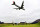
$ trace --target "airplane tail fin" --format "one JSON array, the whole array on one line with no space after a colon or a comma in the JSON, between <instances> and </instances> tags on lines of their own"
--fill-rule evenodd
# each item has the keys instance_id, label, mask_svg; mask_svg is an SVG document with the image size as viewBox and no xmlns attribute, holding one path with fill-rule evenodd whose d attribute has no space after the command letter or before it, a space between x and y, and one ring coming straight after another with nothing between
<instances>
[{"instance_id":1,"label":"airplane tail fin","mask_svg":"<svg viewBox=\"0 0 40 27\"><path fill-rule=\"evenodd\" d=\"M12 5L15 5L15 1L14 0Z\"/></svg>"}]
</instances>

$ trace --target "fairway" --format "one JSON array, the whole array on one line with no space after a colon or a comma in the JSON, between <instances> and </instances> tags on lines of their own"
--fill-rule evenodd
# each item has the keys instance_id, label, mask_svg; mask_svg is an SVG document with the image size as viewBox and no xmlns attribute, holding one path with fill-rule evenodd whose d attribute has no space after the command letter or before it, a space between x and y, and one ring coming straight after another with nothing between
<instances>
[{"instance_id":1,"label":"fairway","mask_svg":"<svg viewBox=\"0 0 40 27\"><path fill-rule=\"evenodd\" d=\"M7 24L0 24L0 27L40 27L40 25L38 24L31 24L23 25L19 25Z\"/></svg>"}]
</instances>

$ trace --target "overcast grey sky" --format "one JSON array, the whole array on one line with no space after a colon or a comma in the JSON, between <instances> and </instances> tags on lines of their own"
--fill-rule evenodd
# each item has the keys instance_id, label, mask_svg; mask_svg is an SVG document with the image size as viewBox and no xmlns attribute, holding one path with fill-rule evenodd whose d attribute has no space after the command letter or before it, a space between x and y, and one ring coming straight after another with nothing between
<instances>
[{"instance_id":1,"label":"overcast grey sky","mask_svg":"<svg viewBox=\"0 0 40 27\"><path fill-rule=\"evenodd\" d=\"M7 23L11 22L9 23L14 22L18 22L16 23L23 21L27 21L25 22L30 23L36 20L36 19L40 19L40 0L24 0L24 5L25 11L23 10L17 10L12 8L16 8L16 6L10 4L14 3L12 2L15 1L17 5L21 6L23 0L0 0L0 21Z\"/></svg>"}]
</instances>

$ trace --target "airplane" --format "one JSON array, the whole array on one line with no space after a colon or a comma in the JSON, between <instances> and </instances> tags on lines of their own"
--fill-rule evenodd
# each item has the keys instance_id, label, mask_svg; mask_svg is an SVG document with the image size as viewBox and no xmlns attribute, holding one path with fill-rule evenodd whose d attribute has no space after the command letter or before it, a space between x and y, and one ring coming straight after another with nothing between
<instances>
[{"instance_id":1,"label":"airplane","mask_svg":"<svg viewBox=\"0 0 40 27\"><path fill-rule=\"evenodd\" d=\"M19 8L13 8L17 10L17 9L21 10L19 9L25 10L23 6L24 6L23 3L24 5L24 0L22 3L21 7L15 4L15 2L14 0L12 5L14 5Z\"/></svg>"}]
</instances>

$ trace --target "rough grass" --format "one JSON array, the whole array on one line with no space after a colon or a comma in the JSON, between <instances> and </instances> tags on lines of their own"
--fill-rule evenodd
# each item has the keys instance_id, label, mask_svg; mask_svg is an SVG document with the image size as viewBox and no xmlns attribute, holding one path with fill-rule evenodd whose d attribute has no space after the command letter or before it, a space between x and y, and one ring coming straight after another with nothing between
<instances>
[{"instance_id":1,"label":"rough grass","mask_svg":"<svg viewBox=\"0 0 40 27\"><path fill-rule=\"evenodd\" d=\"M40 27L40 23L36 23L38 24L29 24L23 25L19 25L7 24L0 24L0 27Z\"/></svg>"}]
</instances>

